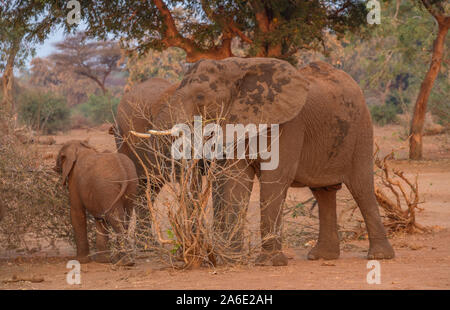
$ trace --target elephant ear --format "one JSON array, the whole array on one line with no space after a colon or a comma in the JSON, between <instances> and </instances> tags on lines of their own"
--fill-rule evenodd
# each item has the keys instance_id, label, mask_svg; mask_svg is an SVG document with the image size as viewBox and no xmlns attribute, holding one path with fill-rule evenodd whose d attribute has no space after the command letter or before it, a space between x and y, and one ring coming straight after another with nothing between
<instances>
[{"instance_id":1,"label":"elephant ear","mask_svg":"<svg viewBox=\"0 0 450 310\"><path fill-rule=\"evenodd\" d=\"M305 104L309 85L308 81L290 64L282 60L267 58L254 58L250 59L234 59L233 61L239 62L238 67L242 70L240 77L236 82L236 87L229 111L228 121L235 123L250 124L248 123L263 124L281 124L291 120L299 113Z\"/></svg>"},{"instance_id":2,"label":"elephant ear","mask_svg":"<svg viewBox=\"0 0 450 310\"><path fill-rule=\"evenodd\" d=\"M73 168L76 161L77 154L76 149L75 147L69 147L66 152L65 151L63 155L62 153L62 177L64 187L67 184L69 175Z\"/></svg>"}]
</instances>

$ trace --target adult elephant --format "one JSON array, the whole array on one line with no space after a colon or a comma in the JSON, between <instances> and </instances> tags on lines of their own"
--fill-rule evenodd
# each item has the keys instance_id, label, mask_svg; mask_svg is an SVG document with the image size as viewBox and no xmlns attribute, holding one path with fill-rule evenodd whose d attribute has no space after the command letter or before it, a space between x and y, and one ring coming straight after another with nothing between
<instances>
[{"instance_id":1,"label":"adult elephant","mask_svg":"<svg viewBox=\"0 0 450 310\"><path fill-rule=\"evenodd\" d=\"M134 86L127 92L123 96L117 108L116 125L111 128L110 133L114 134L116 145L118 152L125 154L134 162L137 172L139 178L145 179L145 172L142 163L147 167L153 176L160 172L152 166L156 161L153 153L146 151L147 147L142 144L142 140L131 134L130 131L143 132L153 127L154 118L159 112L165 103L167 99L171 96L178 86L178 84L172 84L166 80L159 78L152 78ZM161 186L155 186L154 189L158 192Z\"/></svg>"},{"instance_id":2,"label":"adult elephant","mask_svg":"<svg viewBox=\"0 0 450 310\"><path fill-rule=\"evenodd\" d=\"M225 112L225 123L256 124L279 124L279 166L273 170L261 170L261 165L264 161L259 158L252 161L238 160L234 163L235 177L225 177L216 183L213 191L215 212L223 211L233 214L239 208L247 207L255 173L260 181L260 198L262 250L257 260L257 264L287 265L287 258L282 252L281 221L283 203L289 187L309 187L318 202L320 226L318 243L308 254L308 259L336 259L340 255L336 210L336 192L344 182L358 205L366 223L370 244L367 259L388 259L394 257L394 252L387 238L380 216L374 193L373 166L373 130L370 116L361 89L349 75L323 62L316 62L298 70L285 61L268 58L229 58L221 61L201 60L189 69L180 85L155 116L154 122L158 128L169 129L176 123L192 122L195 114L210 119Z\"/></svg>"}]
</instances>

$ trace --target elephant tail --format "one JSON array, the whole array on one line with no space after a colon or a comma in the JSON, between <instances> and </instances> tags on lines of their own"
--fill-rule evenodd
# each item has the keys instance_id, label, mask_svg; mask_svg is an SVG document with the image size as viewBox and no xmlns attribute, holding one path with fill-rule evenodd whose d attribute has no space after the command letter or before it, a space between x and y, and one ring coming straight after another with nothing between
<instances>
[{"instance_id":1,"label":"elephant tail","mask_svg":"<svg viewBox=\"0 0 450 310\"><path fill-rule=\"evenodd\" d=\"M104 212L104 215L110 211L119 200L125 193L127 189L129 182L129 180L125 179L126 180L120 181L120 189L119 193L111 205L108 209L108 210ZM117 159L118 165L122 173L125 177L126 178L128 177L126 170L123 165L123 164L120 159Z\"/></svg>"}]
</instances>

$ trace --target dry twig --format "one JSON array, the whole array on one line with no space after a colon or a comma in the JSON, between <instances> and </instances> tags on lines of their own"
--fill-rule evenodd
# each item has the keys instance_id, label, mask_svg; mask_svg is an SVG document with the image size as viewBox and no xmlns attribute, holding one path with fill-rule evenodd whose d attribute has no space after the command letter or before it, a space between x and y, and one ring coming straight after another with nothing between
<instances>
[{"instance_id":1,"label":"dry twig","mask_svg":"<svg viewBox=\"0 0 450 310\"><path fill-rule=\"evenodd\" d=\"M422 226L416 222L416 210L423 210L418 207L419 201L418 175L413 182L405 176L403 171L396 169L390 169L388 160L393 159L394 153L393 151L381 159L377 156L379 151L379 147L376 143L376 151L374 155L376 167L380 169L377 175L380 180L380 184L393 195L394 200L388 196L381 186L375 185L375 193L378 203L383 210L387 219L384 224L387 229L392 232L401 231L405 231L409 233L420 232L428 232L429 228Z\"/></svg>"}]
</instances>

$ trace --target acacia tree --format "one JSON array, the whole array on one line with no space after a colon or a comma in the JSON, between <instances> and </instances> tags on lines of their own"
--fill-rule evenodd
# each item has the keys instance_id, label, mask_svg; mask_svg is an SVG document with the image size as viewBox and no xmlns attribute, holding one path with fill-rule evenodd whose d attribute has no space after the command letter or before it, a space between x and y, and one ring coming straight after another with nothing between
<instances>
[{"instance_id":1,"label":"acacia tree","mask_svg":"<svg viewBox=\"0 0 450 310\"><path fill-rule=\"evenodd\" d=\"M49 57L45 58L36 57L31 60L30 67L30 73L29 84L35 88L38 88L47 91L49 90L65 97L68 105L73 106L85 102L88 98L88 96L98 90L98 86L89 79L66 69L56 65Z\"/></svg>"},{"instance_id":2,"label":"acacia tree","mask_svg":"<svg viewBox=\"0 0 450 310\"><path fill-rule=\"evenodd\" d=\"M438 33L433 45L432 56L430 67L421 85L420 90L415 105L413 118L411 123L410 138L409 142L410 146L409 154L409 158L415 160L422 159L422 136L427 105L430 94L441 67L444 53L444 45L447 34L450 27L450 5L441 0L420 0L428 12L433 16L437 23L438 27Z\"/></svg>"},{"instance_id":3,"label":"acacia tree","mask_svg":"<svg viewBox=\"0 0 450 310\"><path fill-rule=\"evenodd\" d=\"M37 87L44 87L48 89L53 90L63 82L58 75L57 71L55 69L55 65L50 59L46 58L35 57L31 60L30 65L30 79L29 81L30 85Z\"/></svg>"},{"instance_id":4,"label":"acacia tree","mask_svg":"<svg viewBox=\"0 0 450 310\"><path fill-rule=\"evenodd\" d=\"M150 49L161 51L170 47L177 47L185 50L187 62L194 62L202 58L219 59L234 56L231 47L232 41L235 37L248 47L246 56L274 57L294 61L292 55L300 48L321 48L326 31L341 35L348 30L356 31L366 20L367 11L364 0L341 0L337 1L317 0L196 0L191 1L177 0L131 0L127 1L117 0L103 0L95 1L85 0L81 2L81 18L88 27L87 34L104 39L110 34L123 38L126 46L144 52ZM53 0L61 5L62 1Z\"/></svg>"},{"instance_id":5,"label":"acacia tree","mask_svg":"<svg viewBox=\"0 0 450 310\"><path fill-rule=\"evenodd\" d=\"M84 33L79 33L75 35L67 37L64 41L60 42L55 45L58 51L50 56L50 59L55 62L56 66L67 71L71 71L79 75L90 79L98 85L104 94L108 93L105 85L107 77L114 71L120 70L120 66L119 61L122 56L120 48L117 42L109 41L102 41L98 42L90 41Z\"/></svg>"},{"instance_id":6,"label":"acacia tree","mask_svg":"<svg viewBox=\"0 0 450 310\"><path fill-rule=\"evenodd\" d=\"M12 0L10 1L2 1L0 7L0 68L3 72L2 77L2 88L3 94L2 107L6 113L12 115L15 111L15 107L13 95L14 79L14 67L23 65L24 60L30 55L34 53L33 46L37 43L42 43L55 26L58 19L56 15L49 12L56 12L57 10L53 3L44 1L28 0L18 1Z\"/></svg>"}]
</instances>

